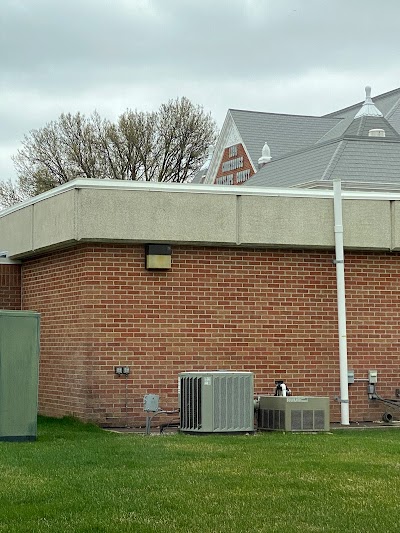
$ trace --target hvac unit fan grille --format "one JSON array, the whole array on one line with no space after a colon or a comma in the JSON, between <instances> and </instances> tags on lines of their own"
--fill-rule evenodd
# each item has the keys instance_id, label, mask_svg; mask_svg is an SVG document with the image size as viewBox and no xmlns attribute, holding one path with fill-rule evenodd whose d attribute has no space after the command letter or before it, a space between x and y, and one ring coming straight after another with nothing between
<instances>
[{"instance_id":1,"label":"hvac unit fan grille","mask_svg":"<svg viewBox=\"0 0 400 533\"><path fill-rule=\"evenodd\" d=\"M202 377L183 377L181 380L181 404L180 406L182 415L181 418L181 429L198 430L202 428Z\"/></svg>"},{"instance_id":2,"label":"hvac unit fan grille","mask_svg":"<svg viewBox=\"0 0 400 533\"><path fill-rule=\"evenodd\" d=\"M214 420L213 429L216 431L233 431L248 430L252 425L252 414L248 399L252 397L252 379L248 376L240 376L230 375L228 376L217 376L214 380Z\"/></svg>"},{"instance_id":3,"label":"hvac unit fan grille","mask_svg":"<svg viewBox=\"0 0 400 533\"><path fill-rule=\"evenodd\" d=\"M285 411L277 409L261 409L259 416L259 427L264 429L285 430Z\"/></svg>"},{"instance_id":4,"label":"hvac unit fan grille","mask_svg":"<svg viewBox=\"0 0 400 533\"><path fill-rule=\"evenodd\" d=\"M212 371L203 373L197 372L180 373L180 416L181 422L180 427L181 431L196 432L245 432L254 430L254 407L253 376L252 372L237 372Z\"/></svg>"},{"instance_id":5,"label":"hvac unit fan grille","mask_svg":"<svg viewBox=\"0 0 400 533\"><path fill-rule=\"evenodd\" d=\"M306 431L311 430L324 430L325 426L325 412L322 410L291 410L291 430L302 430Z\"/></svg>"}]
</instances>

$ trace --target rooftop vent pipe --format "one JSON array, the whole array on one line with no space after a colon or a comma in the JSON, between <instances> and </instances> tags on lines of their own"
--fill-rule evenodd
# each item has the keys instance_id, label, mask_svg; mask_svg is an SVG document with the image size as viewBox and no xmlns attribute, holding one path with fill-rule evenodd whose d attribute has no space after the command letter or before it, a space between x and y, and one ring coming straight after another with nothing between
<instances>
[{"instance_id":1,"label":"rooftop vent pipe","mask_svg":"<svg viewBox=\"0 0 400 533\"><path fill-rule=\"evenodd\" d=\"M385 137L385 130L381 128L377 128L373 129L370 129L368 133L368 136L373 137Z\"/></svg>"}]
</instances>

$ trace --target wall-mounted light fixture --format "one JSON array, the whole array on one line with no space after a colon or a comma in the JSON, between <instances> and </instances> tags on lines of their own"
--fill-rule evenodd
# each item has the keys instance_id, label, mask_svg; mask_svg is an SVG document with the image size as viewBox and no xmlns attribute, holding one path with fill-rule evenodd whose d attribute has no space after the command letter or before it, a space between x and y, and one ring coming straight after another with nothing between
<instances>
[{"instance_id":1,"label":"wall-mounted light fixture","mask_svg":"<svg viewBox=\"0 0 400 533\"><path fill-rule=\"evenodd\" d=\"M172 250L171 245L163 244L145 244L145 268L149 270L167 270L171 268L171 260Z\"/></svg>"}]
</instances>

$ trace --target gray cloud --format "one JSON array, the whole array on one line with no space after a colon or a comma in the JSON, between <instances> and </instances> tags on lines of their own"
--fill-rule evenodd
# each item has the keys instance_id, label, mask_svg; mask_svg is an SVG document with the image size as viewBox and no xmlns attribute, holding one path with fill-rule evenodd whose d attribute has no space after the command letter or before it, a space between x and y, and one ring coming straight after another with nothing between
<instances>
[{"instance_id":1,"label":"gray cloud","mask_svg":"<svg viewBox=\"0 0 400 533\"><path fill-rule=\"evenodd\" d=\"M399 46L397 32L400 5L397 0L385 0L380 9L373 0L206 0L191 2L180 0L34 0L2 0L0 7L0 158L0 173L10 166L3 163L9 146L15 146L30 129L40 127L64 111L92 112L95 108L112 118L127 108L151 109L170 98L185 95L211 111L220 124L229 107L304 114L322 114L362 99L364 84L371 83L375 94L397 87Z\"/></svg>"},{"instance_id":2,"label":"gray cloud","mask_svg":"<svg viewBox=\"0 0 400 533\"><path fill-rule=\"evenodd\" d=\"M376 3L371 1L353 2L346 0L297 0L274 2L268 0L219 2L206 1L190 3L179 0L159 0L144 2L73 0L62 2L51 0L6 2L3 11L2 45L0 58L5 79L18 83L28 81L35 87L52 88L59 84L62 91L72 91L92 83L106 82L112 76L124 81L142 83L146 80L172 79L182 75L201 81L215 75L217 79L271 79L278 74L287 77L303 71L306 65L362 69L366 66L384 65L398 50L396 31L397 22L391 17L374 17ZM385 0L385 12L389 15L391 7L397 13L400 9L395 1Z\"/></svg>"}]
</instances>

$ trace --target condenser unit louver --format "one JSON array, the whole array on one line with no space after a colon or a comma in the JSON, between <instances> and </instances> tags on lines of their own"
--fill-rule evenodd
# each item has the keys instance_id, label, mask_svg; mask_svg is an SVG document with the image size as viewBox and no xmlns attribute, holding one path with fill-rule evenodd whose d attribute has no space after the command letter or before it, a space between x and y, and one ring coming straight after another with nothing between
<instances>
[{"instance_id":1,"label":"condenser unit louver","mask_svg":"<svg viewBox=\"0 0 400 533\"><path fill-rule=\"evenodd\" d=\"M180 430L184 432L203 432L207 433L228 432L252 432L254 428L254 396L253 373L249 372L228 372L216 371L214 372L184 372L179 375L180 417Z\"/></svg>"},{"instance_id":2,"label":"condenser unit louver","mask_svg":"<svg viewBox=\"0 0 400 533\"><path fill-rule=\"evenodd\" d=\"M321 431L330 431L329 421L329 397L314 397L292 396L285 397L279 396L261 396L259 400L258 421L258 429L262 430L316 432Z\"/></svg>"}]
</instances>

